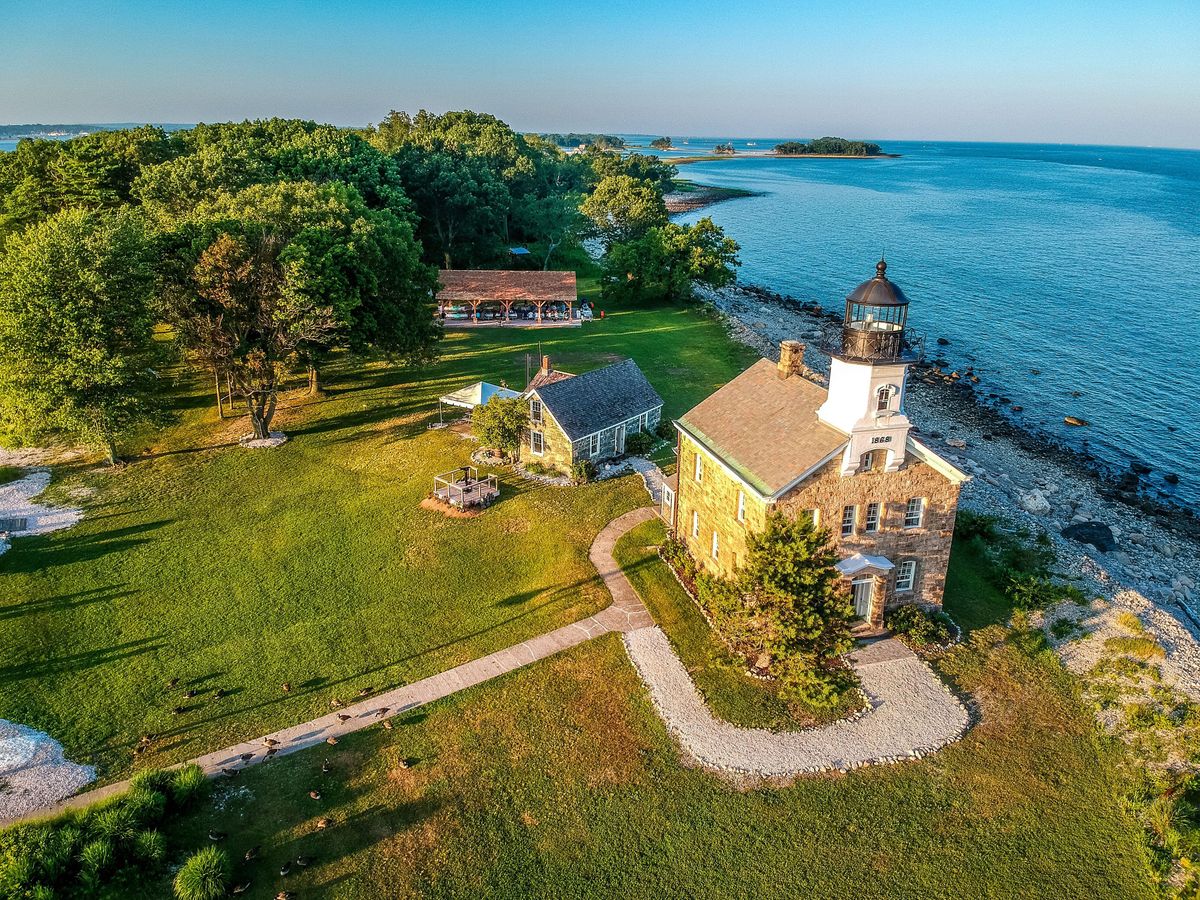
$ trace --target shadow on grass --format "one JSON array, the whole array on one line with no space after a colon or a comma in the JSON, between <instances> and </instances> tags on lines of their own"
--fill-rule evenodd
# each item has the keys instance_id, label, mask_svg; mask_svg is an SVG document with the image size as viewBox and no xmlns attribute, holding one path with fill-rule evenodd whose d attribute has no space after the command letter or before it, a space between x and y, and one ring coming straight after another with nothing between
<instances>
[{"instance_id":1,"label":"shadow on grass","mask_svg":"<svg viewBox=\"0 0 1200 900\"><path fill-rule=\"evenodd\" d=\"M40 679L62 674L75 674L91 668L129 659L159 650L165 645L159 642L163 635L155 635L104 648L78 652L50 658L43 658L8 666L0 667L0 685L7 685L30 679Z\"/></svg>"},{"instance_id":2,"label":"shadow on grass","mask_svg":"<svg viewBox=\"0 0 1200 900\"><path fill-rule=\"evenodd\" d=\"M88 589L66 594L0 606L0 620L13 619L43 613L60 613L88 605L113 601L136 595L136 591L120 589L125 586L121 584Z\"/></svg>"},{"instance_id":3,"label":"shadow on grass","mask_svg":"<svg viewBox=\"0 0 1200 900\"><path fill-rule=\"evenodd\" d=\"M93 561L109 554L122 552L148 542L151 538L144 535L171 523L168 518L91 534L59 534L41 535L23 540L18 552L7 554L0 563L0 571L16 574L39 572L56 565Z\"/></svg>"}]
</instances>

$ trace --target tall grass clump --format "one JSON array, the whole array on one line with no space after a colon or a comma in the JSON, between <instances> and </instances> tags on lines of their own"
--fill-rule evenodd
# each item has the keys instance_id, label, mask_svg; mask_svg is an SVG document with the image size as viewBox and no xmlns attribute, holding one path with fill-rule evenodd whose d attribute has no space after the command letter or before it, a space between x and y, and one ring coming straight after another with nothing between
<instances>
[{"instance_id":1,"label":"tall grass clump","mask_svg":"<svg viewBox=\"0 0 1200 900\"><path fill-rule=\"evenodd\" d=\"M194 853L177 873L173 883L175 896L180 900L220 900L225 897L230 877L230 864L227 855L218 848L210 846Z\"/></svg>"}]
</instances>

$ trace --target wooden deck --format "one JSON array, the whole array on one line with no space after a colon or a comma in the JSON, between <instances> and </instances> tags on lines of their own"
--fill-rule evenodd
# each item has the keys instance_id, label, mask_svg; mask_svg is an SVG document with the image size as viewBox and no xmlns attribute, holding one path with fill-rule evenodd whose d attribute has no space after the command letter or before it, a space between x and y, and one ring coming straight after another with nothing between
<instances>
[{"instance_id":1,"label":"wooden deck","mask_svg":"<svg viewBox=\"0 0 1200 900\"><path fill-rule=\"evenodd\" d=\"M434 496L438 499L458 507L483 506L489 506L499 495L499 490L497 486L482 482L466 485L460 482L452 485L440 486L434 489Z\"/></svg>"}]
</instances>

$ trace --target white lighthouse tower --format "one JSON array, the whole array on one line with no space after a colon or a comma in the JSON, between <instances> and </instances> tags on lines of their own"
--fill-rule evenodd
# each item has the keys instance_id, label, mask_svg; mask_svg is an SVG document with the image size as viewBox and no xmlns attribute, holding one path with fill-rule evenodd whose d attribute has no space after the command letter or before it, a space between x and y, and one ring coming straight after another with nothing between
<instances>
[{"instance_id":1,"label":"white lighthouse tower","mask_svg":"<svg viewBox=\"0 0 1200 900\"><path fill-rule=\"evenodd\" d=\"M817 411L820 420L851 436L842 460L841 474L847 477L866 471L896 471L903 465L910 422L904 411L908 368L913 360L905 348L905 329L909 301L900 288L886 277L886 261L879 260L875 277L861 284L847 298L840 353L832 355L828 399Z\"/></svg>"}]
</instances>

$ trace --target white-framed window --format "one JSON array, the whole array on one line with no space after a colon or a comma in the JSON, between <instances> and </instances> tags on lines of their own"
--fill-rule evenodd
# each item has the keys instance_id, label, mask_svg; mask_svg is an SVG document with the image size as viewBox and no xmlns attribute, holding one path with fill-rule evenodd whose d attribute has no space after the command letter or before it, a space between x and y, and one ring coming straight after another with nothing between
<instances>
[{"instance_id":1,"label":"white-framed window","mask_svg":"<svg viewBox=\"0 0 1200 900\"><path fill-rule=\"evenodd\" d=\"M542 432L538 431L532 431L530 435L530 442L531 452L538 456L544 454L544 437Z\"/></svg>"},{"instance_id":2,"label":"white-framed window","mask_svg":"<svg viewBox=\"0 0 1200 900\"><path fill-rule=\"evenodd\" d=\"M588 442L588 455L594 457L598 455L600 446L600 433L596 433L589 436Z\"/></svg>"},{"instance_id":3,"label":"white-framed window","mask_svg":"<svg viewBox=\"0 0 1200 900\"><path fill-rule=\"evenodd\" d=\"M841 527L841 536L852 536L855 532L857 507L853 505L848 505L843 507L843 513Z\"/></svg>"},{"instance_id":4,"label":"white-framed window","mask_svg":"<svg viewBox=\"0 0 1200 900\"><path fill-rule=\"evenodd\" d=\"M872 502L867 505L866 510L864 527L864 531L868 533L873 533L878 532L880 524L880 514L881 504L878 502Z\"/></svg>"},{"instance_id":5,"label":"white-framed window","mask_svg":"<svg viewBox=\"0 0 1200 900\"><path fill-rule=\"evenodd\" d=\"M917 565L916 560L903 560L899 565L897 571L895 589L897 593L910 592L914 589Z\"/></svg>"},{"instance_id":6,"label":"white-framed window","mask_svg":"<svg viewBox=\"0 0 1200 900\"><path fill-rule=\"evenodd\" d=\"M876 455L876 451L866 451L860 458L860 471L867 472L873 471L875 467Z\"/></svg>"},{"instance_id":7,"label":"white-framed window","mask_svg":"<svg viewBox=\"0 0 1200 900\"><path fill-rule=\"evenodd\" d=\"M648 427L649 413L643 412L638 419L638 431L647 431Z\"/></svg>"},{"instance_id":8,"label":"white-framed window","mask_svg":"<svg viewBox=\"0 0 1200 900\"><path fill-rule=\"evenodd\" d=\"M701 456L698 451L694 457L694 480L698 482L703 480L703 464Z\"/></svg>"},{"instance_id":9,"label":"white-framed window","mask_svg":"<svg viewBox=\"0 0 1200 900\"><path fill-rule=\"evenodd\" d=\"M744 491L739 490L738 494L737 515L738 522L745 522L746 500Z\"/></svg>"},{"instance_id":10,"label":"white-framed window","mask_svg":"<svg viewBox=\"0 0 1200 900\"><path fill-rule=\"evenodd\" d=\"M894 388L888 384L879 388L877 392L877 411L884 411L891 408L892 399L894 395Z\"/></svg>"},{"instance_id":11,"label":"white-framed window","mask_svg":"<svg viewBox=\"0 0 1200 900\"><path fill-rule=\"evenodd\" d=\"M698 511L693 510L692 519L692 537L697 539L699 531L699 520Z\"/></svg>"},{"instance_id":12,"label":"white-framed window","mask_svg":"<svg viewBox=\"0 0 1200 900\"><path fill-rule=\"evenodd\" d=\"M539 423L542 421L542 404L540 400L534 397L530 402L530 416L532 422Z\"/></svg>"},{"instance_id":13,"label":"white-framed window","mask_svg":"<svg viewBox=\"0 0 1200 900\"><path fill-rule=\"evenodd\" d=\"M820 512L819 508L812 508L805 511L809 518L814 528L820 528Z\"/></svg>"},{"instance_id":14,"label":"white-framed window","mask_svg":"<svg viewBox=\"0 0 1200 900\"><path fill-rule=\"evenodd\" d=\"M904 528L914 528L921 527L923 523L924 503L924 498L912 498L907 501L905 512L904 523Z\"/></svg>"},{"instance_id":15,"label":"white-framed window","mask_svg":"<svg viewBox=\"0 0 1200 900\"><path fill-rule=\"evenodd\" d=\"M718 559L719 549L719 540L717 531L714 530L712 535L711 552L712 559Z\"/></svg>"}]
</instances>

